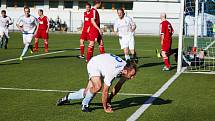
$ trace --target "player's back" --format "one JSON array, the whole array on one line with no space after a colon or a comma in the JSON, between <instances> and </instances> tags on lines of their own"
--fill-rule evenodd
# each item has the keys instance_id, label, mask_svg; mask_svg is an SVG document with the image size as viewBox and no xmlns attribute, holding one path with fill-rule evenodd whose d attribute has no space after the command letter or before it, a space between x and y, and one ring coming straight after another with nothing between
<instances>
[{"instance_id":1,"label":"player's back","mask_svg":"<svg viewBox=\"0 0 215 121\"><path fill-rule=\"evenodd\" d=\"M164 34L164 40L171 41L172 39L172 35L174 31L171 24L170 25L170 21L169 23L166 19L166 21L161 22L161 34Z\"/></svg>"},{"instance_id":2,"label":"player's back","mask_svg":"<svg viewBox=\"0 0 215 121\"><path fill-rule=\"evenodd\" d=\"M124 60L117 56L112 54L106 53L105 54L101 54L94 57L89 61L91 61L95 63L99 70L102 74L103 75L113 73L111 74L115 74L122 70L126 64L126 62Z\"/></svg>"},{"instance_id":3,"label":"player's back","mask_svg":"<svg viewBox=\"0 0 215 121\"><path fill-rule=\"evenodd\" d=\"M90 12L90 18L92 19L93 18L94 19L96 24L97 24L98 27L100 27L100 17L98 12L97 9L93 8L92 8ZM92 25L91 23L91 27L94 29L97 29Z\"/></svg>"}]
</instances>

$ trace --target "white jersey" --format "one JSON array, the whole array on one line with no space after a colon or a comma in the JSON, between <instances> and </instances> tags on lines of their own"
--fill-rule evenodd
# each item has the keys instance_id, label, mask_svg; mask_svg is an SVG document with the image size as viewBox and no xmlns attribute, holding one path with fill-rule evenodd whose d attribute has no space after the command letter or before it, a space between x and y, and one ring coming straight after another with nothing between
<instances>
[{"instance_id":1,"label":"white jersey","mask_svg":"<svg viewBox=\"0 0 215 121\"><path fill-rule=\"evenodd\" d=\"M119 36L129 35L133 35L135 33L131 32L131 30L135 25L135 24L131 18L127 16L123 16L125 17L123 19L117 18L114 23L114 31L117 32L118 32Z\"/></svg>"},{"instance_id":2,"label":"white jersey","mask_svg":"<svg viewBox=\"0 0 215 121\"><path fill-rule=\"evenodd\" d=\"M104 79L104 83L108 86L110 86L114 78L115 78L121 73L123 69L126 64L126 62L124 60L117 56L112 54L101 54L92 58L89 62L87 66L89 75L89 79L90 78L94 76L102 76Z\"/></svg>"},{"instance_id":3,"label":"white jersey","mask_svg":"<svg viewBox=\"0 0 215 121\"><path fill-rule=\"evenodd\" d=\"M33 34L35 31L36 27L38 24L37 18L35 18L35 17L31 15L28 17L27 17L24 15L23 15L18 19L17 23L19 26L23 26L23 30L24 30L23 34Z\"/></svg>"},{"instance_id":4,"label":"white jersey","mask_svg":"<svg viewBox=\"0 0 215 121\"><path fill-rule=\"evenodd\" d=\"M8 29L9 25L12 24L12 21L10 17L8 16L4 17L0 16L0 29Z\"/></svg>"}]
</instances>

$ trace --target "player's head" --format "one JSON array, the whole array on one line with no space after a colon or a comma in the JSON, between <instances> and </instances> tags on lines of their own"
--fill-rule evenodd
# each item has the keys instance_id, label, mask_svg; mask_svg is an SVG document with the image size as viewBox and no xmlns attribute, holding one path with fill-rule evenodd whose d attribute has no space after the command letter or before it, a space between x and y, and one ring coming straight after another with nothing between
<instances>
[{"instance_id":1,"label":"player's head","mask_svg":"<svg viewBox=\"0 0 215 121\"><path fill-rule=\"evenodd\" d=\"M94 0L94 5L97 9L98 8L101 6L101 0Z\"/></svg>"},{"instance_id":2,"label":"player's head","mask_svg":"<svg viewBox=\"0 0 215 121\"><path fill-rule=\"evenodd\" d=\"M137 70L136 63L131 61L132 62L127 62L127 63L122 72L122 77L127 78L125 79L130 79L134 78L134 77L136 74Z\"/></svg>"},{"instance_id":3,"label":"player's head","mask_svg":"<svg viewBox=\"0 0 215 121\"><path fill-rule=\"evenodd\" d=\"M91 8L91 4L90 3L86 3L85 8L86 6L86 11L89 12Z\"/></svg>"},{"instance_id":4,"label":"player's head","mask_svg":"<svg viewBox=\"0 0 215 121\"><path fill-rule=\"evenodd\" d=\"M117 9L117 13L120 19L122 19L125 15L124 9L120 8L121 9Z\"/></svg>"},{"instance_id":5,"label":"player's head","mask_svg":"<svg viewBox=\"0 0 215 121\"><path fill-rule=\"evenodd\" d=\"M163 20L167 19L166 18L166 13L161 13L160 15L160 19Z\"/></svg>"},{"instance_id":6,"label":"player's head","mask_svg":"<svg viewBox=\"0 0 215 121\"><path fill-rule=\"evenodd\" d=\"M38 15L41 16L43 15L43 10L41 9L38 10Z\"/></svg>"},{"instance_id":7,"label":"player's head","mask_svg":"<svg viewBox=\"0 0 215 121\"><path fill-rule=\"evenodd\" d=\"M7 11L3 10L2 9L1 14L4 18L6 16L6 12Z\"/></svg>"},{"instance_id":8,"label":"player's head","mask_svg":"<svg viewBox=\"0 0 215 121\"><path fill-rule=\"evenodd\" d=\"M27 18L30 14L30 8L28 7L24 7L24 12L26 17L27 15Z\"/></svg>"}]
</instances>

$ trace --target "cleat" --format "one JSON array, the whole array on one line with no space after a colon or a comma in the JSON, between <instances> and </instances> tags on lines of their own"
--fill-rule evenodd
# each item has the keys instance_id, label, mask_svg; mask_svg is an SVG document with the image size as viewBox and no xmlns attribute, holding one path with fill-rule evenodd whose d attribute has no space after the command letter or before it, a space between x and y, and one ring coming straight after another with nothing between
<instances>
[{"instance_id":1,"label":"cleat","mask_svg":"<svg viewBox=\"0 0 215 121\"><path fill-rule=\"evenodd\" d=\"M64 98L59 99L56 104L57 106L61 106L67 103L69 103L68 97L68 93Z\"/></svg>"},{"instance_id":2,"label":"cleat","mask_svg":"<svg viewBox=\"0 0 215 121\"><path fill-rule=\"evenodd\" d=\"M23 57L21 55L19 59L21 62L23 59Z\"/></svg>"},{"instance_id":3,"label":"cleat","mask_svg":"<svg viewBox=\"0 0 215 121\"><path fill-rule=\"evenodd\" d=\"M162 70L163 71L170 71L170 68L167 68L165 65Z\"/></svg>"},{"instance_id":4,"label":"cleat","mask_svg":"<svg viewBox=\"0 0 215 121\"><path fill-rule=\"evenodd\" d=\"M8 49L7 44L6 46L5 44L4 49Z\"/></svg>"},{"instance_id":5,"label":"cleat","mask_svg":"<svg viewBox=\"0 0 215 121\"><path fill-rule=\"evenodd\" d=\"M40 50L38 48L34 48L33 51L34 52L38 52Z\"/></svg>"},{"instance_id":6,"label":"cleat","mask_svg":"<svg viewBox=\"0 0 215 121\"><path fill-rule=\"evenodd\" d=\"M48 49L45 49L45 53L48 53Z\"/></svg>"},{"instance_id":7,"label":"cleat","mask_svg":"<svg viewBox=\"0 0 215 121\"><path fill-rule=\"evenodd\" d=\"M90 112L89 107L85 105L82 105L82 110L81 108L82 112Z\"/></svg>"},{"instance_id":8,"label":"cleat","mask_svg":"<svg viewBox=\"0 0 215 121\"><path fill-rule=\"evenodd\" d=\"M156 55L159 59L161 56L159 52L157 48L156 51Z\"/></svg>"},{"instance_id":9,"label":"cleat","mask_svg":"<svg viewBox=\"0 0 215 121\"><path fill-rule=\"evenodd\" d=\"M80 59L84 59L86 58L82 55L79 55L78 58Z\"/></svg>"},{"instance_id":10,"label":"cleat","mask_svg":"<svg viewBox=\"0 0 215 121\"><path fill-rule=\"evenodd\" d=\"M33 52L34 51L30 50L30 53L33 54Z\"/></svg>"}]
</instances>

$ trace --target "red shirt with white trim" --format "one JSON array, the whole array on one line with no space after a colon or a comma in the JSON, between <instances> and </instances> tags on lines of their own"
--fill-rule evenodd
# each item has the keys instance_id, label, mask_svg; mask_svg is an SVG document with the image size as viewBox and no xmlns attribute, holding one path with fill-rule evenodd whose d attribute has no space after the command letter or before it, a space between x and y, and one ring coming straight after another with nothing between
<instances>
[{"instance_id":1,"label":"red shirt with white trim","mask_svg":"<svg viewBox=\"0 0 215 121\"><path fill-rule=\"evenodd\" d=\"M84 12L84 21L83 32L87 32L87 31L91 24L90 12Z\"/></svg>"},{"instance_id":2,"label":"red shirt with white trim","mask_svg":"<svg viewBox=\"0 0 215 121\"><path fill-rule=\"evenodd\" d=\"M42 30L47 30L49 24L49 20L48 20L47 16L45 16L41 18L41 17L38 18L39 24L39 28L37 29Z\"/></svg>"},{"instance_id":3,"label":"red shirt with white trim","mask_svg":"<svg viewBox=\"0 0 215 121\"><path fill-rule=\"evenodd\" d=\"M100 26L100 17L98 12L96 8L92 8L90 12L90 18L95 20L96 23L99 28ZM99 31L92 25L94 24L91 24L90 29L91 32L97 30L95 31Z\"/></svg>"}]
</instances>

